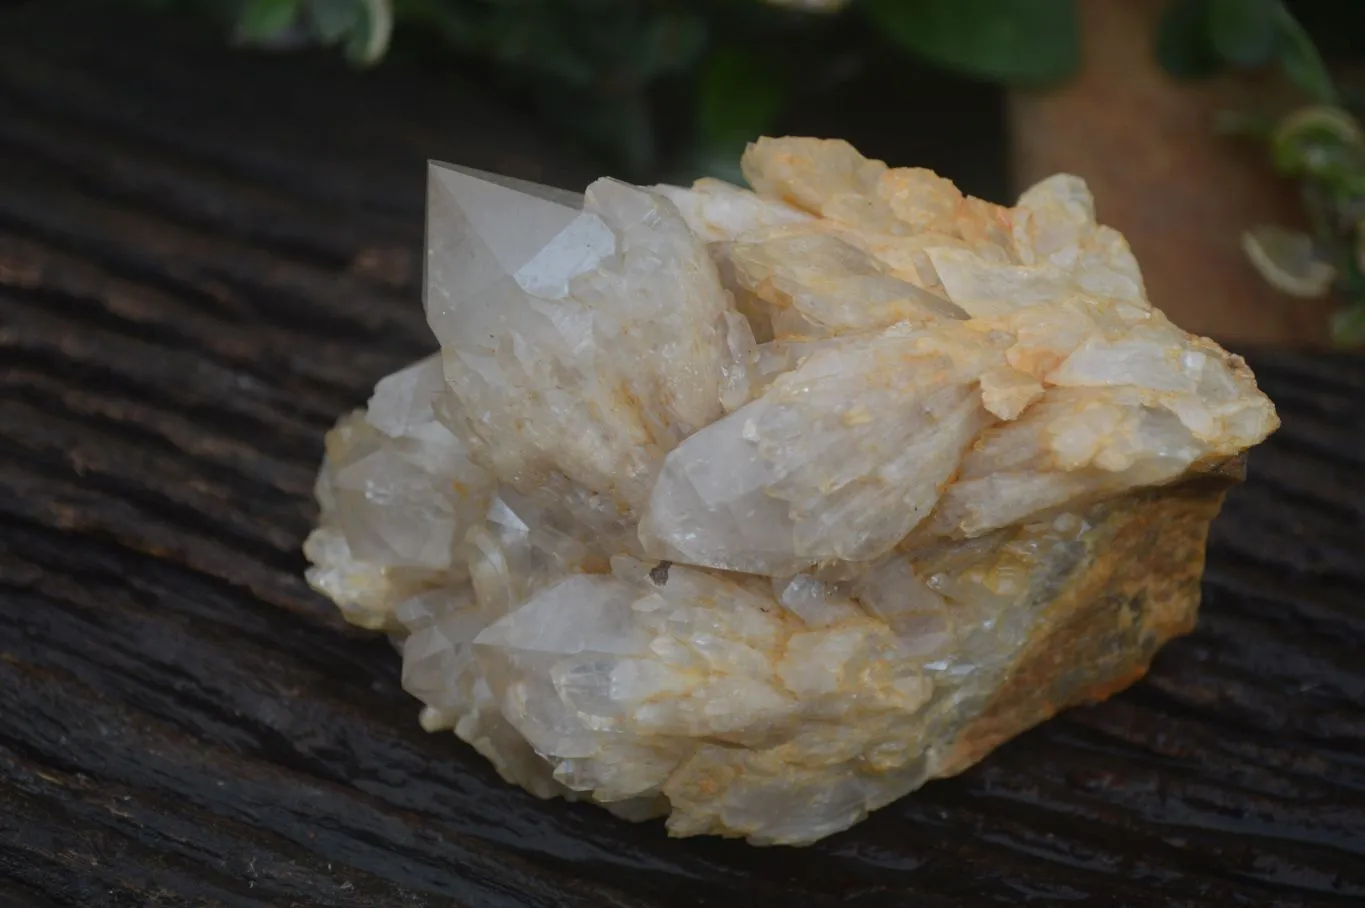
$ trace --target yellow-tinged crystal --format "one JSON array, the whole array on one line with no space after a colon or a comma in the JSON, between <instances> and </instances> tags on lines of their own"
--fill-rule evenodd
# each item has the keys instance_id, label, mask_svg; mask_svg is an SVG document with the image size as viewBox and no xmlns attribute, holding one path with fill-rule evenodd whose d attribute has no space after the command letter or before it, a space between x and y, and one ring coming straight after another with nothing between
<instances>
[{"instance_id":1,"label":"yellow-tinged crystal","mask_svg":"<svg viewBox=\"0 0 1365 908\"><path fill-rule=\"evenodd\" d=\"M1120 234L1098 224L1084 182L1064 175L1039 183L1009 209L968 197L934 173L866 160L844 141L789 138L758 141L742 161L754 192L712 180L649 189L601 179L580 197L454 168L433 166L430 180L426 306L442 352L382 381L366 409L343 419L330 435L317 490L323 517L307 545L311 581L359 625L387 630L402 644L404 687L423 702L423 728L452 728L512 780L538 795L591 799L632 820L664 814L671 833L744 836L754 843L812 843L936 777L960 771L1002 741L1068 705L1106 696L1139 676L1160 644L1194 623L1205 533L1247 450L1276 428L1275 412L1240 359L1175 327L1146 300L1138 267Z\"/></svg>"}]
</instances>

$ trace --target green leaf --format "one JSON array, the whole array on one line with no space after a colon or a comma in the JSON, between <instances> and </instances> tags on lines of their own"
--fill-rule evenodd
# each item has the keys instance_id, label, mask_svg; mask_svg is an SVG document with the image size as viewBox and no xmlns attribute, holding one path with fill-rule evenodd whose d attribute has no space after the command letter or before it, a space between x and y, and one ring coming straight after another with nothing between
<instances>
[{"instance_id":1,"label":"green leaf","mask_svg":"<svg viewBox=\"0 0 1365 908\"><path fill-rule=\"evenodd\" d=\"M388 48L393 24L393 12L389 0L356 0L363 11L351 32L345 47L346 56L351 62L361 66L372 65L382 59Z\"/></svg>"},{"instance_id":2,"label":"green leaf","mask_svg":"<svg viewBox=\"0 0 1365 908\"><path fill-rule=\"evenodd\" d=\"M925 60L975 77L1019 85L1041 86L1063 80L1074 74L1080 64L1080 45L1075 0L880 0L869 0L863 5L874 22L890 39Z\"/></svg>"},{"instance_id":3,"label":"green leaf","mask_svg":"<svg viewBox=\"0 0 1365 908\"><path fill-rule=\"evenodd\" d=\"M310 0L310 16L318 35L325 44L333 44L350 34L362 17L361 0Z\"/></svg>"},{"instance_id":4,"label":"green leaf","mask_svg":"<svg viewBox=\"0 0 1365 908\"><path fill-rule=\"evenodd\" d=\"M1317 49L1308 34L1283 4L1276 1L1276 15L1281 47L1281 62L1289 78L1310 97L1323 105L1340 105L1340 100L1336 88Z\"/></svg>"},{"instance_id":5,"label":"green leaf","mask_svg":"<svg viewBox=\"0 0 1365 908\"><path fill-rule=\"evenodd\" d=\"M1206 7L1209 42L1221 59L1235 66L1249 68L1262 67L1274 62L1280 50L1281 31L1279 21L1281 4L1276 0L1207 0Z\"/></svg>"},{"instance_id":6,"label":"green leaf","mask_svg":"<svg viewBox=\"0 0 1365 908\"><path fill-rule=\"evenodd\" d=\"M247 43L266 42L278 37L289 29L297 19L303 0L248 0L237 21L236 32L238 39Z\"/></svg>"},{"instance_id":7,"label":"green leaf","mask_svg":"<svg viewBox=\"0 0 1365 908\"><path fill-rule=\"evenodd\" d=\"M1362 153L1365 149L1365 132L1358 121L1347 112L1339 108L1315 105L1296 110L1279 123L1271 137L1272 160L1281 172L1293 176L1307 175L1335 187L1362 167Z\"/></svg>"},{"instance_id":8,"label":"green leaf","mask_svg":"<svg viewBox=\"0 0 1365 908\"><path fill-rule=\"evenodd\" d=\"M702 74L698 97L698 126L703 146L710 148L740 147L756 138L771 126L780 112L784 101L784 86L773 65L766 65L751 51L728 47L712 54Z\"/></svg>"},{"instance_id":9,"label":"green leaf","mask_svg":"<svg viewBox=\"0 0 1365 908\"><path fill-rule=\"evenodd\" d=\"M1365 303L1356 303L1334 313L1331 323L1333 341L1345 346L1356 346L1365 344Z\"/></svg>"},{"instance_id":10,"label":"green leaf","mask_svg":"<svg viewBox=\"0 0 1365 908\"><path fill-rule=\"evenodd\" d=\"M1222 62L1211 40L1208 24L1210 17L1210 0L1174 0L1166 9L1157 27L1155 50L1158 61L1169 74L1178 79L1198 79L1212 75L1221 68Z\"/></svg>"},{"instance_id":11,"label":"green leaf","mask_svg":"<svg viewBox=\"0 0 1365 908\"><path fill-rule=\"evenodd\" d=\"M1273 225L1261 225L1244 232L1242 239L1243 250L1262 278L1281 292L1300 298L1319 298L1328 295L1337 276L1337 269L1322 258L1312 237L1300 231L1290 230Z\"/></svg>"}]
</instances>

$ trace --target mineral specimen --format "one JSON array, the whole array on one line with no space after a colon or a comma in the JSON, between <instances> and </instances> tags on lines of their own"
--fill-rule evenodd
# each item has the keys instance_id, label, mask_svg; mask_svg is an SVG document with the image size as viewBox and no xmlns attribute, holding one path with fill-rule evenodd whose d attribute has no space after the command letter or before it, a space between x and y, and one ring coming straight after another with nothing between
<instances>
[{"instance_id":1,"label":"mineral specimen","mask_svg":"<svg viewBox=\"0 0 1365 908\"><path fill-rule=\"evenodd\" d=\"M356 624L389 632L402 648L404 687L425 704L419 720L427 730L453 729L510 780L538 795L590 799L629 819L665 815L670 833L743 836L755 843L812 843L935 778L962 771L1002 741L1069 705L1101 699L1138 678L1159 646L1194 623L1207 527L1241 468L1241 453L1275 430L1276 415L1241 359L1178 329L1146 300L1139 268L1120 234L1097 223L1085 184L1067 175L1040 182L1009 209L966 196L924 169L891 169L839 141L787 138L753 144L741 163L754 192L708 179L687 188L596 181L582 197L439 164L430 168L425 309L442 352L380 381L367 407L342 419L329 436L317 489L322 522L306 543L310 580Z\"/></svg>"}]
</instances>

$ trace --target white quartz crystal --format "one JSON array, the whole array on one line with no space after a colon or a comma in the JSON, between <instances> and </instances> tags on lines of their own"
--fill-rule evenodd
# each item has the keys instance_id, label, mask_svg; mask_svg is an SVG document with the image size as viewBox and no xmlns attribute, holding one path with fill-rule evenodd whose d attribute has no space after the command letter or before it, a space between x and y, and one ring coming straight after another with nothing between
<instances>
[{"instance_id":1,"label":"white quartz crystal","mask_svg":"<svg viewBox=\"0 0 1365 908\"><path fill-rule=\"evenodd\" d=\"M591 799L632 820L665 814L671 833L741 835L756 843L807 843L844 828L937 775L959 770L982 718L1019 674L1021 654L1057 624L1060 603L1131 524L1133 494L1215 469L1274 431L1277 417L1240 359L1175 327L1146 300L1138 267L1120 234L1098 224L1084 182L1064 175L1037 184L1009 209L964 196L936 174L869 161L844 142L788 138L756 142L742 162L753 191L706 179L689 188L596 181L582 197L441 164L430 167L425 307L442 352L380 381L368 405L332 430L317 488L322 520L306 544L310 582L357 624L390 632L402 647L404 687L423 702L422 726L456 731L511 780L540 795ZM1074 652L1072 671L1085 672L1090 653Z\"/></svg>"}]
</instances>

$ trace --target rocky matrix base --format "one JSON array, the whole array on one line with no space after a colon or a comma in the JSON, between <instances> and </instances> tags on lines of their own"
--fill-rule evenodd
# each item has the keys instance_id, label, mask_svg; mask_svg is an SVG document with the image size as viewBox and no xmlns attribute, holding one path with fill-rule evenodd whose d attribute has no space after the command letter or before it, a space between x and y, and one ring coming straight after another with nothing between
<instances>
[{"instance_id":1,"label":"rocky matrix base","mask_svg":"<svg viewBox=\"0 0 1365 908\"><path fill-rule=\"evenodd\" d=\"M442 353L380 381L367 408L345 417L330 434L317 490L322 520L306 544L310 580L356 624L390 633L402 649L404 687L423 702L423 727L454 730L514 782L539 795L590 799L632 820L665 815L670 833L743 836L755 843L809 843L846 827L927 781L963 770L1001 742L1069 705L1102 698L1139 678L1158 646L1194 623L1206 530L1247 449L1276 429L1275 412L1240 359L1175 327L1146 300L1138 266L1120 234L1097 224L1085 184L1072 176L1048 178L1008 209L961 195L951 183L923 169L890 169L837 140L762 139L742 160L753 192L715 181L644 189L604 178L581 196L435 164L430 171L426 309Z\"/></svg>"}]
</instances>

